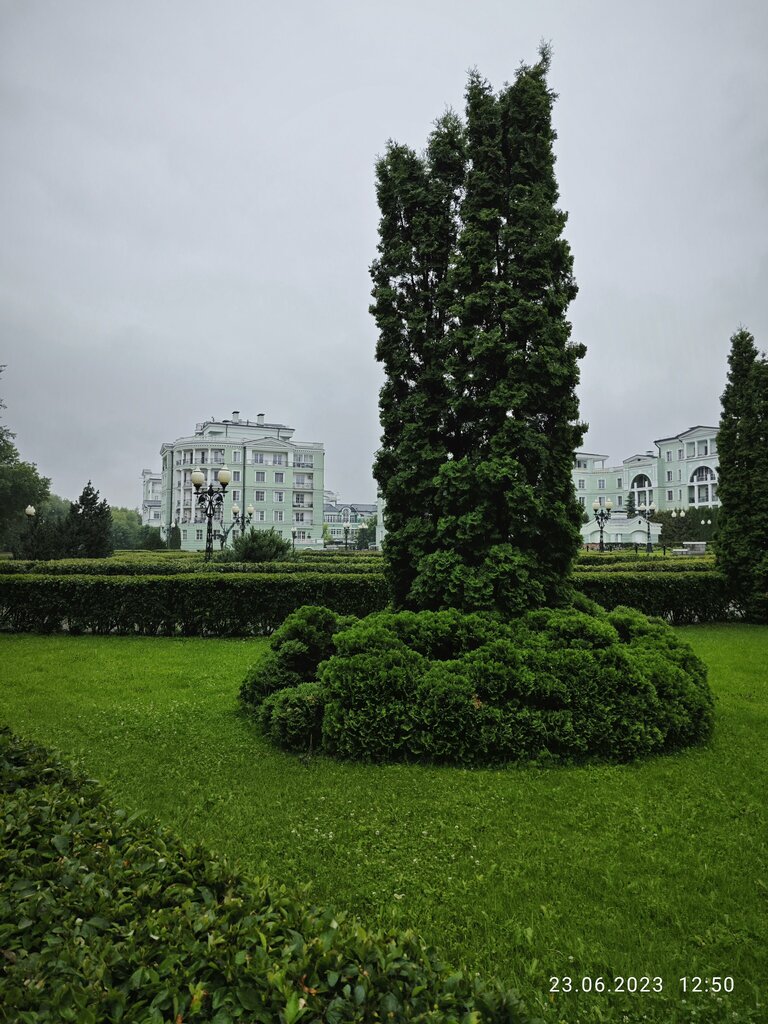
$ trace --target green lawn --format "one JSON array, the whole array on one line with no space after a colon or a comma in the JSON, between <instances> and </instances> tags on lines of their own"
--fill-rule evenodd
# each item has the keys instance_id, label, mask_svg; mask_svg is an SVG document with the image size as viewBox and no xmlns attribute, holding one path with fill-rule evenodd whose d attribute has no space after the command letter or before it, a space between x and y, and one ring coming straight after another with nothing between
<instances>
[{"instance_id":1,"label":"green lawn","mask_svg":"<svg viewBox=\"0 0 768 1024\"><path fill-rule=\"evenodd\" d=\"M228 854L248 873L264 872L290 885L311 882L313 899L359 915L369 924L413 925L451 962L509 982L552 1020L597 1021L611 1007L629 1020L740 1020L768 983L768 884L766 806L768 787L768 628L725 625L680 630L707 663L718 700L716 734L708 747L628 766L483 770L344 764L316 757L308 761L274 751L236 711L236 690L244 669L264 651L265 640L0 636L0 718L18 732L81 759L88 772L105 782L121 804L156 815L185 836ZM664 996L549 995L551 976L573 977L662 976ZM689 995L682 1004L679 977L733 976L735 990L722 1001ZM691 1014L701 1004L705 1017Z\"/></svg>"}]
</instances>

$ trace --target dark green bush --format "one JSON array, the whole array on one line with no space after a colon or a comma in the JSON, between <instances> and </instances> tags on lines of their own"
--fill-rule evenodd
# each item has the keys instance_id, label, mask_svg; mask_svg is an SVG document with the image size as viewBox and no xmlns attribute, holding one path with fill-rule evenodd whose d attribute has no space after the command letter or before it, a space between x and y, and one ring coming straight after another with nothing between
<instances>
[{"instance_id":1,"label":"dark green bush","mask_svg":"<svg viewBox=\"0 0 768 1024\"><path fill-rule=\"evenodd\" d=\"M479 1024L534 1024L515 994L447 969L415 933L370 931L341 914L312 906L266 879L246 880L200 846L186 845L166 829L114 808L97 784L76 775L36 745L21 742L0 729L0 931L4 959L0 975L0 1019L18 1024L111 1024L161 1024L165 1021L330 1022L385 1021L433 1024L464 1021Z\"/></svg>"},{"instance_id":2,"label":"dark green bush","mask_svg":"<svg viewBox=\"0 0 768 1024\"><path fill-rule=\"evenodd\" d=\"M728 620L739 616L742 612L729 593L724 575L716 571L670 572L636 572L632 571L582 572L576 571L573 577L574 584L581 593L606 608L622 605L632 607L649 615L662 617L674 625Z\"/></svg>"},{"instance_id":3,"label":"dark green bush","mask_svg":"<svg viewBox=\"0 0 768 1024\"><path fill-rule=\"evenodd\" d=\"M273 634L270 641L271 650L248 670L240 689L239 697L246 710L253 712L270 695L287 687L295 687L304 682L314 681L319 664L334 652L333 636L358 621L355 616L340 616L328 608L307 605L291 613Z\"/></svg>"},{"instance_id":4,"label":"dark green bush","mask_svg":"<svg viewBox=\"0 0 768 1024\"><path fill-rule=\"evenodd\" d=\"M258 563L284 561L294 557L291 542L283 537L272 528L268 530L257 529L252 527L236 538L231 548L225 549L217 554L216 560L226 562Z\"/></svg>"},{"instance_id":5,"label":"dark green bush","mask_svg":"<svg viewBox=\"0 0 768 1024\"><path fill-rule=\"evenodd\" d=\"M712 701L703 664L661 619L649 619L632 609L620 607L609 613L581 597L582 608L539 609L510 622L456 612L376 613L333 635L336 654L319 664L317 678L323 690L322 749L334 755L366 760L422 759L472 765L541 758L626 760L703 741L712 728ZM281 692L269 701L288 700ZM306 738L292 747L305 749ZM265 728L269 733L271 718L265 716ZM280 744L292 746L283 733Z\"/></svg>"},{"instance_id":6,"label":"dark green bush","mask_svg":"<svg viewBox=\"0 0 768 1024\"><path fill-rule=\"evenodd\" d=\"M296 751L319 749L321 745L325 691L319 683L308 682L278 690L264 700L258 712L261 729L275 744L285 749Z\"/></svg>"},{"instance_id":7,"label":"dark green bush","mask_svg":"<svg viewBox=\"0 0 768 1024\"><path fill-rule=\"evenodd\" d=\"M287 574L240 574L200 573L171 576L0 576L0 627L20 631L50 632L65 629L75 632L217 636L271 634L291 612L304 605L321 604L343 615L368 613L383 607L387 598L383 577L376 574L303 573Z\"/></svg>"}]
</instances>

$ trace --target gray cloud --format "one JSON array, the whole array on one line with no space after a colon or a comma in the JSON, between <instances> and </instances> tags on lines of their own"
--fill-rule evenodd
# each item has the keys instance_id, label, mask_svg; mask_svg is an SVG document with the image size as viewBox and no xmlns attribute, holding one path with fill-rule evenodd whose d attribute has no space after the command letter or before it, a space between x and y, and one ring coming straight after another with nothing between
<instances>
[{"instance_id":1,"label":"gray cloud","mask_svg":"<svg viewBox=\"0 0 768 1024\"><path fill-rule=\"evenodd\" d=\"M435 118L449 105L461 110L466 70L475 65L499 87L523 60L533 60L541 37L553 41L559 183L581 292L571 309L575 337L588 344L580 390L583 417L591 424L585 446L620 459L696 422L717 422L730 333L744 322L764 348L768 337L766 183L768 176L766 9L762 2L664 4L462 2L257 4L249 2L32 2L0 4L0 351L7 422L17 433L21 452L52 477L56 492L74 498L89 476L113 504L137 505L142 467L159 465L159 447L209 416L265 414L295 426L298 438L326 442L328 483L349 499L373 500L370 464L378 441L377 391L382 377L373 357L375 329L367 310L376 240L374 161L390 137L421 147Z\"/></svg>"}]
</instances>

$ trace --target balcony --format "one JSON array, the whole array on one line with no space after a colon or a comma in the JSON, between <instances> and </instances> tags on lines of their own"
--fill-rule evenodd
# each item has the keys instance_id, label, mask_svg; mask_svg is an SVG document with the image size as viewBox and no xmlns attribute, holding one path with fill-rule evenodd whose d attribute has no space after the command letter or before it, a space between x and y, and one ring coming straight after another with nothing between
<instances>
[{"instance_id":1,"label":"balcony","mask_svg":"<svg viewBox=\"0 0 768 1024\"><path fill-rule=\"evenodd\" d=\"M305 502L300 500L299 501L295 495L292 502L293 509L313 509L313 502Z\"/></svg>"},{"instance_id":2,"label":"balcony","mask_svg":"<svg viewBox=\"0 0 768 1024\"><path fill-rule=\"evenodd\" d=\"M305 461L299 460L293 462L293 467L297 468L314 469L314 463L310 461Z\"/></svg>"}]
</instances>

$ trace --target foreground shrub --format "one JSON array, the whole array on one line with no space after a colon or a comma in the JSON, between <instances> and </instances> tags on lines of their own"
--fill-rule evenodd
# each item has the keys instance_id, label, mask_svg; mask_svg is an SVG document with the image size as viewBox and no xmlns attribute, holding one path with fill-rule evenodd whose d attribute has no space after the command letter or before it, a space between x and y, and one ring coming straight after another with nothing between
<instances>
[{"instance_id":1,"label":"foreground shrub","mask_svg":"<svg viewBox=\"0 0 768 1024\"><path fill-rule=\"evenodd\" d=\"M365 760L424 759L472 766L542 758L568 760L591 758L623 761L704 741L712 730L713 704L703 664L666 623L623 606L608 612L581 596L576 608L534 610L511 622L477 614L463 616L459 611L376 613L338 630L333 636L334 655L318 664L312 711L303 707L301 686L287 682L261 719L264 731L283 746L302 751L311 746L308 737L288 738L287 726L277 736L272 707L294 708L291 728L305 715L313 730L311 745L317 750L317 710L322 707L322 749L333 755Z\"/></svg>"},{"instance_id":2,"label":"foreground shrub","mask_svg":"<svg viewBox=\"0 0 768 1024\"><path fill-rule=\"evenodd\" d=\"M270 649L264 657L249 669L241 685L239 697L246 710L255 711L267 697L280 690L314 680L319 664L333 653L333 636L358 620L353 616L340 616L327 607L305 606L290 614L272 636L270 642Z\"/></svg>"},{"instance_id":3,"label":"foreground shrub","mask_svg":"<svg viewBox=\"0 0 768 1024\"><path fill-rule=\"evenodd\" d=\"M130 1024L184 1020L269 1022L326 1021L332 1024L367 1020L427 1022L458 1021L534 1024L516 996L475 978L449 972L414 932L373 932L328 910L311 906L266 879L246 880L201 847L183 844L169 831L113 808L97 784L76 775L36 745L21 742L0 729L0 932L4 954L0 982L0 1019L41 1024L123 1022Z\"/></svg>"}]
</instances>

